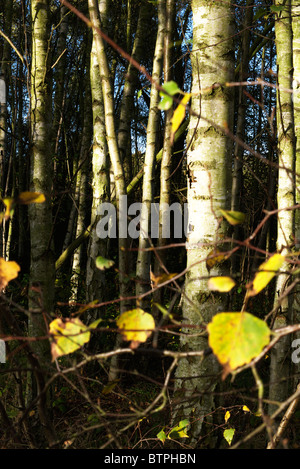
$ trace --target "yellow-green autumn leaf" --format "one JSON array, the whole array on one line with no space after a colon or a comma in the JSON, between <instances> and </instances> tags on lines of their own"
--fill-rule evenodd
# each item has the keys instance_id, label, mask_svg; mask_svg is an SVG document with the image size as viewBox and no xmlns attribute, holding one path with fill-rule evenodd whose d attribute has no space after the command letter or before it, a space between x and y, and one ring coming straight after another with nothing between
<instances>
[{"instance_id":1,"label":"yellow-green autumn leaf","mask_svg":"<svg viewBox=\"0 0 300 469\"><path fill-rule=\"evenodd\" d=\"M186 93L177 107L174 112L171 121L171 131L173 136L174 136L185 116L186 112L186 106L188 103L191 97L191 93Z\"/></svg>"},{"instance_id":2,"label":"yellow-green autumn leaf","mask_svg":"<svg viewBox=\"0 0 300 469\"><path fill-rule=\"evenodd\" d=\"M122 334L124 340L131 341L130 348L136 348L140 343L145 342L155 328L155 322L153 317L151 314L147 313L140 308L138 308L125 312L117 319L117 325L119 329Z\"/></svg>"},{"instance_id":3,"label":"yellow-green autumn leaf","mask_svg":"<svg viewBox=\"0 0 300 469\"><path fill-rule=\"evenodd\" d=\"M26 192L21 192L16 199L16 202L20 204L25 204L25 205L33 203L41 203L45 202L45 195L41 193L37 192L36 192L24 191Z\"/></svg>"},{"instance_id":4,"label":"yellow-green autumn leaf","mask_svg":"<svg viewBox=\"0 0 300 469\"><path fill-rule=\"evenodd\" d=\"M223 435L225 439L229 445L230 446L232 442L235 433L235 429L233 428L229 428L224 430Z\"/></svg>"},{"instance_id":5,"label":"yellow-green autumn leaf","mask_svg":"<svg viewBox=\"0 0 300 469\"><path fill-rule=\"evenodd\" d=\"M150 279L153 286L154 287L155 287L173 278L178 274L175 273L169 273L171 274L164 273L158 276L155 276L151 270L150 272Z\"/></svg>"},{"instance_id":6,"label":"yellow-green autumn leaf","mask_svg":"<svg viewBox=\"0 0 300 469\"><path fill-rule=\"evenodd\" d=\"M286 258L280 254L276 253L263 263L260 266L255 276L251 287L248 291L248 296L253 296L257 295L260 291L264 289L269 282L271 281L283 264Z\"/></svg>"},{"instance_id":7,"label":"yellow-green autumn leaf","mask_svg":"<svg viewBox=\"0 0 300 469\"><path fill-rule=\"evenodd\" d=\"M208 281L208 286L210 290L222 292L229 292L236 284L234 280L230 277L226 276L219 276L217 277L211 277Z\"/></svg>"},{"instance_id":8,"label":"yellow-green autumn leaf","mask_svg":"<svg viewBox=\"0 0 300 469\"><path fill-rule=\"evenodd\" d=\"M69 354L79 349L79 348L90 340L90 333L87 326L84 325L79 318L75 318L62 320L61 318L57 318L50 323L49 327L49 331L52 337L51 344L51 352L53 360L61 356Z\"/></svg>"},{"instance_id":9,"label":"yellow-green autumn leaf","mask_svg":"<svg viewBox=\"0 0 300 469\"><path fill-rule=\"evenodd\" d=\"M172 81L170 81L165 83L162 87L166 92L160 91L160 93L159 93L162 98L161 102L159 103L158 108L165 111L171 108L173 101L172 97L176 94L181 93L181 91L176 82Z\"/></svg>"},{"instance_id":10,"label":"yellow-green autumn leaf","mask_svg":"<svg viewBox=\"0 0 300 469\"><path fill-rule=\"evenodd\" d=\"M229 211L220 209L221 214L222 214L231 225L237 225L243 223L245 220L245 214L241 212L235 211Z\"/></svg>"},{"instance_id":11,"label":"yellow-green autumn leaf","mask_svg":"<svg viewBox=\"0 0 300 469\"><path fill-rule=\"evenodd\" d=\"M15 206L15 199L10 197L6 197L2 199L2 201L5 206L5 212L3 216L5 220L9 220L9 218L11 218L13 214Z\"/></svg>"},{"instance_id":12,"label":"yellow-green autumn leaf","mask_svg":"<svg viewBox=\"0 0 300 469\"><path fill-rule=\"evenodd\" d=\"M249 363L254 358L259 355L265 346L269 343L271 331L265 322L249 313L245 312L223 312L215 315L207 327L209 338L209 345L219 361L229 372Z\"/></svg>"},{"instance_id":13,"label":"yellow-green autumn leaf","mask_svg":"<svg viewBox=\"0 0 300 469\"><path fill-rule=\"evenodd\" d=\"M14 261L7 261L3 258L0 258L0 290L4 289L10 281L17 277L20 270L20 266Z\"/></svg>"},{"instance_id":14,"label":"yellow-green autumn leaf","mask_svg":"<svg viewBox=\"0 0 300 469\"><path fill-rule=\"evenodd\" d=\"M218 250L214 250L209 253L206 259L206 267L209 272L216 264L220 264L225 261L228 257L228 255L223 253L222 252Z\"/></svg>"},{"instance_id":15,"label":"yellow-green autumn leaf","mask_svg":"<svg viewBox=\"0 0 300 469\"><path fill-rule=\"evenodd\" d=\"M162 430L156 435L159 440L163 443L164 443L167 437L165 432L166 431Z\"/></svg>"},{"instance_id":16,"label":"yellow-green autumn leaf","mask_svg":"<svg viewBox=\"0 0 300 469\"><path fill-rule=\"evenodd\" d=\"M189 438L187 431L189 424L189 420L185 419L183 420L181 420L178 425L172 428L167 437L169 439Z\"/></svg>"},{"instance_id":17,"label":"yellow-green autumn leaf","mask_svg":"<svg viewBox=\"0 0 300 469\"><path fill-rule=\"evenodd\" d=\"M95 264L98 269L103 270L108 269L114 265L114 261L107 259L101 256L98 256L96 259Z\"/></svg>"}]
</instances>

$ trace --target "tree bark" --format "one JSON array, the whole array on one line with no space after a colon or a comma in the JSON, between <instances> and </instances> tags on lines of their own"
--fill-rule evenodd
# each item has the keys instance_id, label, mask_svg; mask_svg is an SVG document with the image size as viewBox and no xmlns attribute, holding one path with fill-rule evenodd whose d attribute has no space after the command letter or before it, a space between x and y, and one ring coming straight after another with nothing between
<instances>
[{"instance_id":1,"label":"tree bark","mask_svg":"<svg viewBox=\"0 0 300 469\"><path fill-rule=\"evenodd\" d=\"M283 90L292 88L292 76L293 68L292 45L291 10L291 1L276 0L276 6L285 5L284 10L279 13L275 21L275 36L277 55L277 70L278 78L277 101L277 125L278 147L278 162L279 166L278 175L277 204L279 209L278 218L277 248L283 255L287 253L291 244L294 231L293 218L293 210L286 210L294 205L295 184L293 173L295 160L294 147L294 136L293 105L291 93ZM289 380L281 377L288 377L290 373L290 336L282 338L272 349L271 354L269 399L273 401L282 402L288 397L290 386ZM288 295L281 301L274 323L274 328L283 327L291 322L291 299ZM277 276L275 292L275 307L288 285L289 277L287 273L290 268L287 261ZM270 403L269 410L270 415L276 410L277 406Z\"/></svg>"},{"instance_id":2,"label":"tree bark","mask_svg":"<svg viewBox=\"0 0 300 469\"><path fill-rule=\"evenodd\" d=\"M180 344L180 351L202 350L208 347L207 338L203 333L203 328L217 312L225 310L225 298L220 294L214 294L208 290L207 283L209 275L223 275L228 271L226 263L215 265L210 272L205 262L208 255L216 248L222 250L222 239L227 233L227 223L220 220L219 209L230 209L231 199L232 141L204 119L208 118L221 127L226 123L231 130L233 125L233 98L231 88L225 85L233 79L234 66L233 45L232 40L234 29L230 2L212 2L205 0L192 0L193 19L192 84L192 109L199 117L192 115L190 119L187 161L189 175L188 182L188 196L187 275L186 275L182 311L185 324L191 324L193 329L183 328ZM219 369L215 356L211 355L202 361L196 358L186 358L180 359L176 372L173 423L177 424L182 418L188 418L191 425L191 443L196 446L201 431L204 419L209 417L214 405L213 394ZM195 326L200 328L197 334Z\"/></svg>"}]
</instances>

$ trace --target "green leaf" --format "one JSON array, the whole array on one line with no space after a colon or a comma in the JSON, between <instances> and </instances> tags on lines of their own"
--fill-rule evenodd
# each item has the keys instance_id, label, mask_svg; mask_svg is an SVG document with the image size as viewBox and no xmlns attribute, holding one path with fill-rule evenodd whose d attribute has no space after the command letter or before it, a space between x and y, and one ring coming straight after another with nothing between
<instances>
[{"instance_id":1,"label":"green leaf","mask_svg":"<svg viewBox=\"0 0 300 469\"><path fill-rule=\"evenodd\" d=\"M69 354L79 349L79 348L90 340L90 333L87 327L81 322L79 318L68 319L62 320L61 318L57 318L50 323L49 327L49 331L51 335L51 348L52 360L54 360L58 357Z\"/></svg>"},{"instance_id":2,"label":"green leaf","mask_svg":"<svg viewBox=\"0 0 300 469\"><path fill-rule=\"evenodd\" d=\"M88 327L90 329L96 329L99 324L102 320L102 318L100 318L96 320L91 323Z\"/></svg>"},{"instance_id":3,"label":"green leaf","mask_svg":"<svg viewBox=\"0 0 300 469\"><path fill-rule=\"evenodd\" d=\"M221 214L222 214L231 225L235 225L242 224L245 220L245 214L241 212L235 211L229 211L220 209Z\"/></svg>"},{"instance_id":4,"label":"green leaf","mask_svg":"<svg viewBox=\"0 0 300 469\"><path fill-rule=\"evenodd\" d=\"M264 321L246 312L223 312L215 315L207 327L209 338L209 344L218 360L229 372L249 363L254 358L259 355L265 346L269 343L271 331Z\"/></svg>"},{"instance_id":5,"label":"green leaf","mask_svg":"<svg viewBox=\"0 0 300 469\"><path fill-rule=\"evenodd\" d=\"M174 96L175 94L182 93L176 82L171 80L171 81L166 82L163 86L163 88L169 95Z\"/></svg>"},{"instance_id":6,"label":"green leaf","mask_svg":"<svg viewBox=\"0 0 300 469\"><path fill-rule=\"evenodd\" d=\"M168 81L170 82L166 82L163 86L163 89L167 92L160 91L160 93L159 93L162 98L161 102L159 103L158 108L165 111L171 108L173 103L173 101L172 96L182 92L175 81Z\"/></svg>"},{"instance_id":7,"label":"green leaf","mask_svg":"<svg viewBox=\"0 0 300 469\"><path fill-rule=\"evenodd\" d=\"M285 10L287 7L283 5L271 5L270 8L271 11L275 13L277 13Z\"/></svg>"},{"instance_id":8,"label":"green leaf","mask_svg":"<svg viewBox=\"0 0 300 469\"><path fill-rule=\"evenodd\" d=\"M114 261L107 259L101 256L98 256L95 261L95 264L98 269L103 270L108 269L114 265Z\"/></svg>"},{"instance_id":9,"label":"green leaf","mask_svg":"<svg viewBox=\"0 0 300 469\"><path fill-rule=\"evenodd\" d=\"M228 444L231 445L235 432L235 429L233 428L229 428L224 430L223 435Z\"/></svg>"},{"instance_id":10,"label":"green leaf","mask_svg":"<svg viewBox=\"0 0 300 469\"><path fill-rule=\"evenodd\" d=\"M224 276L221 276L217 277L211 277L208 281L208 286L210 290L212 290L222 292L229 292L236 284L234 280L230 277Z\"/></svg>"},{"instance_id":11,"label":"green leaf","mask_svg":"<svg viewBox=\"0 0 300 469\"><path fill-rule=\"evenodd\" d=\"M168 434L167 438L170 439L189 438L188 434L187 436L187 431L189 424L189 420L185 419L181 421L180 421L178 425L172 428L170 432Z\"/></svg>"},{"instance_id":12,"label":"green leaf","mask_svg":"<svg viewBox=\"0 0 300 469\"><path fill-rule=\"evenodd\" d=\"M282 266L286 258L280 254L276 253L276 254L272 255L268 260L261 264L255 276L250 289L248 291L248 296L253 296L257 295L260 291L264 289L269 282L271 281L278 271Z\"/></svg>"},{"instance_id":13,"label":"green leaf","mask_svg":"<svg viewBox=\"0 0 300 469\"><path fill-rule=\"evenodd\" d=\"M164 431L165 430L161 430L157 435L157 438L163 443L164 443L166 439L166 435Z\"/></svg>"},{"instance_id":14,"label":"green leaf","mask_svg":"<svg viewBox=\"0 0 300 469\"><path fill-rule=\"evenodd\" d=\"M268 14L268 10L264 8L259 8L255 15L253 19L253 21L255 21L263 16L266 16L264 15Z\"/></svg>"},{"instance_id":15,"label":"green leaf","mask_svg":"<svg viewBox=\"0 0 300 469\"><path fill-rule=\"evenodd\" d=\"M161 101L158 105L158 108L161 110L166 111L170 109L172 107L173 101L172 97L169 96L162 93L160 94L163 96Z\"/></svg>"}]
</instances>

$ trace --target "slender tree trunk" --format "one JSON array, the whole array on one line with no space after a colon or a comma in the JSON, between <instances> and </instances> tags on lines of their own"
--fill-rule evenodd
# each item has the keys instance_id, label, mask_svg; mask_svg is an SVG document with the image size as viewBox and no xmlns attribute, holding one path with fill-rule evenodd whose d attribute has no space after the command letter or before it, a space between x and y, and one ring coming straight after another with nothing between
<instances>
[{"instance_id":1,"label":"slender tree trunk","mask_svg":"<svg viewBox=\"0 0 300 469\"><path fill-rule=\"evenodd\" d=\"M66 60L66 43L68 28L68 10L65 5L61 5L60 12L60 18L59 35L57 45L57 64L55 68L55 81L56 85L54 101L53 129L54 151L55 156L54 165L54 173L56 179L57 177L56 173L58 168L58 151L63 121L63 114L65 94L64 86L65 84Z\"/></svg>"},{"instance_id":2,"label":"slender tree trunk","mask_svg":"<svg viewBox=\"0 0 300 469\"><path fill-rule=\"evenodd\" d=\"M29 295L29 306L30 318L28 326L28 334L32 337L39 337L47 335L48 331L47 324L54 309L55 258L52 248L52 222L51 199L52 176L53 172L52 164L51 143L51 96L49 86L49 43L49 0L31 0L32 41L31 84L30 104L31 108L31 160L30 191L41 193L45 195L45 203L29 204L30 239L31 245L30 253L31 257ZM35 375L29 377L27 385L27 398L32 399L42 392L44 379L42 370L49 366L50 360L50 353L49 340L38 340L32 343L32 347L37 363ZM41 424L41 430L45 435L50 445L54 444L55 437L51 422L47 415L47 404L45 395L40 396L39 416Z\"/></svg>"},{"instance_id":3,"label":"slender tree trunk","mask_svg":"<svg viewBox=\"0 0 300 469\"><path fill-rule=\"evenodd\" d=\"M231 209L237 211L242 211L243 183L243 162L244 148L236 142L234 153L234 162L232 182L232 196ZM239 79L242 83L248 79L249 65L250 28L252 23L253 15L252 0L247 0L247 7L245 11L245 16L243 24L243 31L241 45L240 58ZM244 86L240 86L237 91L238 99L237 114L236 135L240 140L244 141L245 135L246 99L244 92ZM233 275L239 271L239 255L234 255L232 259L232 269ZM239 224L234 227L233 239L241 240L241 228Z\"/></svg>"},{"instance_id":4,"label":"slender tree trunk","mask_svg":"<svg viewBox=\"0 0 300 469\"><path fill-rule=\"evenodd\" d=\"M203 334L202 329L216 313L225 310L225 298L220 294L214 294L208 290L207 281L209 275L224 275L227 269L226 263L215 265L210 272L206 266L206 258L215 248L222 249L221 240L227 232L227 223L220 220L218 209L229 209L231 201L231 184L232 142L204 118L212 119L216 125L223 126L225 122L231 130L233 123L233 98L231 89L224 84L233 80L234 62L232 37L234 32L231 2L210 2L206 0L192 0L193 22L192 83L192 108L200 117L190 116L188 146L192 138L187 157L189 173L188 184L188 216L187 261L188 272L186 276L183 303L183 315L185 324L191 324L193 329L184 328L180 343L180 351L204 350L208 347L207 339ZM219 368L214 356L210 355L202 361L196 358L188 358L180 359L176 372L173 423L176 424L184 417L189 419L191 426L190 432L192 445L196 445L205 418L209 419L214 406L213 393L215 387ZM212 88L216 83L221 84L216 90ZM195 325L200 327L197 335Z\"/></svg>"},{"instance_id":5,"label":"slender tree trunk","mask_svg":"<svg viewBox=\"0 0 300 469\"><path fill-rule=\"evenodd\" d=\"M153 84L151 88L149 114L147 128L147 140L144 163L143 187L142 192L142 207L140 221L140 228L139 247L136 271L137 276L136 293L138 297L150 289L150 266L151 258L149 252L145 250L149 246L150 228L151 204L153 201L153 185L155 158L157 145L159 114L158 104L160 99L157 87ZM153 64L152 78L156 83L160 83L160 78L162 73L163 67L164 39L165 35L165 1L158 0L158 29ZM140 307L145 309L149 308L149 297L142 300L138 299Z\"/></svg>"},{"instance_id":6,"label":"slender tree trunk","mask_svg":"<svg viewBox=\"0 0 300 469\"><path fill-rule=\"evenodd\" d=\"M78 237L83 232L86 227L87 201L87 196L88 174L90 159L90 150L92 138L92 118L91 97L90 80L89 67L88 65L85 80L84 104L82 137L79 161L79 170L77 174L78 198L78 208L76 230L75 236ZM74 253L72 267L71 287L72 287L71 301L75 302L78 301L80 280L82 273L83 260L82 255L82 249L83 245L81 244ZM88 61L90 60L89 55L90 50L88 50Z\"/></svg>"},{"instance_id":7,"label":"slender tree trunk","mask_svg":"<svg viewBox=\"0 0 300 469\"><path fill-rule=\"evenodd\" d=\"M32 26L32 52L31 75L31 140L32 148L31 163L30 186L31 191L43 193L46 199L44 203L29 205L29 212L31 249L30 287L29 292L29 306L31 313L31 318L29 326L29 334L36 337L45 335L46 331L47 315L53 311L54 303L54 280L55 276L54 261L54 256L52 248L52 224L51 201L52 174L51 141L51 109L50 92L48 79L49 73L48 62L49 52L48 48L49 30L49 2L45 0L32 0L31 4ZM46 350L50 344L46 341L36 341L35 346L41 359L45 358Z\"/></svg>"},{"instance_id":8,"label":"slender tree trunk","mask_svg":"<svg viewBox=\"0 0 300 469\"><path fill-rule=\"evenodd\" d=\"M294 231L293 218L293 211L287 209L294 205L295 182L293 174L295 158L294 149L294 136L293 105L291 93L282 90L292 88L292 76L293 68L292 45L291 10L291 0L285 1L275 1L276 5L285 5L284 11L280 12L275 22L275 36L277 55L277 68L278 78L277 103L278 161L279 166L278 175L277 205L280 210L278 214L278 226L277 249L281 251L283 255L287 253L291 244ZM288 397L290 386L288 379L290 375L290 336L285 336L272 349L271 354L269 399L273 401L282 402ZM291 322L291 299L288 295L284 297L280 307L280 313L275 317L274 328L285 326ZM275 305L284 293L288 283L288 275L284 273L290 269L286 262L277 278L275 293ZM269 412L276 410L277 406L269 405Z\"/></svg>"},{"instance_id":9,"label":"slender tree trunk","mask_svg":"<svg viewBox=\"0 0 300 469\"><path fill-rule=\"evenodd\" d=\"M124 167L126 180L130 180L132 177L132 171L130 159L131 157L131 151L128 155L128 146L131 146L130 141L131 121L133 116L134 102L134 94L136 89L138 73L136 68L131 64L129 63L125 79L124 88L121 106L118 133L118 145L121 159ZM149 3L142 3L140 9L137 27L131 56L139 63L143 54L143 49L145 41L145 34L147 30L147 25L151 11L151 7ZM130 2L128 2L128 12L130 9Z\"/></svg>"},{"instance_id":10,"label":"slender tree trunk","mask_svg":"<svg viewBox=\"0 0 300 469\"><path fill-rule=\"evenodd\" d=\"M99 65L100 74L104 107L106 134L107 144L114 177L117 208L117 218L119 222L118 244L119 292L121 300L120 303L120 312L121 314L130 307L130 302L128 299L128 285L127 278L129 272L128 267L128 252L127 225L126 188L124 172L118 146L114 115L114 103L110 72L104 45L101 35L95 35L97 57ZM90 8L91 22L100 29L100 22L97 14L98 8L96 0L91 0ZM111 362L109 377L110 382L118 377L117 366L118 368L118 357L115 355ZM116 348L121 342L121 338L118 334L116 342Z\"/></svg>"},{"instance_id":11,"label":"slender tree trunk","mask_svg":"<svg viewBox=\"0 0 300 469\"><path fill-rule=\"evenodd\" d=\"M295 144L295 157L296 161L295 166L295 203L300 205L300 2L292 2L292 19L293 41L293 60L294 74L293 87L294 91L293 95L294 103L294 114ZM300 324L300 285L298 284L294 290L293 303L293 324ZM297 252L300 250L300 212L299 208L295 212L295 248ZM300 364L295 362L294 367L294 372L297 373L295 379L294 390L299 382ZM300 340L300 332L292 338Z\"/></svg>"},{"instance_id":12,"label":"slender tree trunk","mask_svg":"<svg viewBox=\"0 0 300 469\"><path fill-rule=\"evenodd\" d=\"M171 108L165 112L165 123L164 140L161 164L160 179L160 194L159 217L159 231L158 246L161 247L167 244L171 240L165 239L163 235L170 222L169 219L169 211L164 209L169 206L171 201L170 197L171 185L170 177L171 171L172 146L171 135L171 121L173 113L173 109ZM173 0L167 0L166 5L166 25L164 41L164 81L167 82L173 79L172 68L173 44L172 40L173 32L174 4ZM154 274L157 276L165 270L166 252L164 249L159 252L159 259L155 258ZM162 302L162 289L158 288L154 294L154 302L161 304ZM154 316L158 315L156 309L152 309Z\"/></svg>"},{"instance_id":13,"label":"slender tree trunk","mask_svg":"<svg viewBox=\"0 0 300 469\"><path fill-rule=\"evenodd\" d=\"M91 233L88 247L86 279L87 295L87 303L97 299L98 303L104 300L105 294L105 273L95 267L95 261L98 256L107 257L109 239L103 239L99 238L96 231L96 227L100 217L98 210L101 204L109 200L109 177L108 156L106 138L104 110L100 74L96 46L96 32L93 30L93 38L91 54L90 75L92 101L93 123L93 144L92 167L92 185L93 195L91 211L91 223L93 226ZM94 309L88 313L88 322L92 321L97 319L100 312ZM92 21L97 12L93 12L93 2L89 1L89 5L90 17ZM104 12L100 11L101 18L104 16Z\"/></svg>"}]
</instances>

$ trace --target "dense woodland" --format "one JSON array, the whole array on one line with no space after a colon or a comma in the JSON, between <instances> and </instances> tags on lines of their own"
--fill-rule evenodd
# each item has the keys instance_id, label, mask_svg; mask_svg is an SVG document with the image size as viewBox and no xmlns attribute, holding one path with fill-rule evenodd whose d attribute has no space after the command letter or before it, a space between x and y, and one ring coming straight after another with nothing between
<instances>
[{"instance_id":1,"label":"dense woodland","mask_svg":"<svg viewBox=\"0 0 300 469\"><path fill-rule=\"evenodd\" d=\"M299 265L300 243L300 0L69 0L0 0L0 211L0 449L209 449L241 448L246 449L299 449L300 427L299 388L300 314Z\"/></svg>"}]
</instances>

